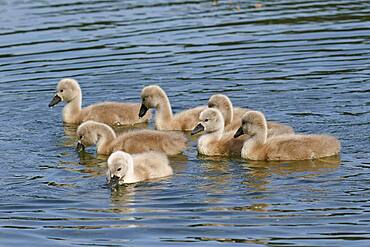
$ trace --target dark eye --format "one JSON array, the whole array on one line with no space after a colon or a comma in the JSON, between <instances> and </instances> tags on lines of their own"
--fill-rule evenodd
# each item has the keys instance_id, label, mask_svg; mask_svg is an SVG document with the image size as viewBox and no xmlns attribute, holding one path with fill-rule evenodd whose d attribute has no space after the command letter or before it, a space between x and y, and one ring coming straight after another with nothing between
<instances>
[{"instance_id":1,"label":"dark eye","mask_svg":"<svg viewBox=\"0 0 370 247\"><path fill-rule=\"evenodd\" d=\"M82 139L83 136L81 135L80 134L79 139Z\"/></svg>"},{"instance_id":2,"label":"dark eye","mask_svg":"<svg viewBox=\"0 0 370 247\"><path fill-rule=\"evenodd\" d=\"M121 171L121 168L118 168L117 171Z\"/></svg>"},{"instance_id":3,"label":"dark eye","mask_svg":"<svg viewBox=\"0 0 370 247\"><path fill-rule=\"evenodd\" d=\"M208 122L209 119L206 119L203 121Z\"/></svg>"},{"instance_id":4,"label":"dark eye","mask_svg":"<svg viewBox=\"0 0 370 247\"><path fill-rule=\"evenodd\" d=\"M63 89L61 89L60 92L63 92Z\"/></svg>"}]
</instances>

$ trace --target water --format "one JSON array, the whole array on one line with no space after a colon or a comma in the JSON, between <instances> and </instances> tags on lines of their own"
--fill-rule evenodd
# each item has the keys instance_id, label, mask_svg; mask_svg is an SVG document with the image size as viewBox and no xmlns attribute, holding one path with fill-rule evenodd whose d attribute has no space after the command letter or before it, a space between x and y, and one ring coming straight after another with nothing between
<instances>
[{"instance_id":1,"label":"water","mask_svg":"<svg viewBox=\"0 0 370 247\"><path fill-rule=\"evenodd\" d=\"M265 1L263 8L255 8L256 1L108 1L0 1L0 141L1 151L0 168L0 245L77 246L160 246L175 245L202 246L229 245L370 246L369 186L370 100L370 1L315 1L281 0ZM94 148L81 156L74 152L75 138L69 134L74 128L63 127L61 120L61 106L51 109L47 108L57 82L63 77L73 77L81 82L85 105L106 100L138 102L141 88L149 84L159 84L168 92L174 111L206 103L212 93L225 92L235 105L264 111L269 119L287 123L302 133L330 133L340 138L343 146L340 163L334 160L282 163L248 162L241 159L216 159L197 156L194 137L184 154L170 158L176 175L167 179L128 186L112 193L105 183L105 159L94 155Z\"/></svg>"}]
</instances>

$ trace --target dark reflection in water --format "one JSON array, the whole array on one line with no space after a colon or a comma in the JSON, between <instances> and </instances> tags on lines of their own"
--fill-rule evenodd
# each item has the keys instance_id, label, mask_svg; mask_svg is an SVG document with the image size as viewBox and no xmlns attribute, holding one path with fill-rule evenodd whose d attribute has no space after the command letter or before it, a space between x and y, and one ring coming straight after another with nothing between
<instances>
[{"instance_id":1,"label":"dark reflection in water","mask_svg":"<svg viewBox=\"0 0 370 247\"><path fill-rule=\"evenodd\" d=\"M262 1L189 1L165 0L91 1L59 0L55 1L0 1L0 145L2 151L0 157L0 245L48 246L85 245L105 246L230 245L368 246L370 241L369 230L369 181L370 85L369 0L310 1L284 0ZM236 106L262 110L270 119L286 123L303 133L329 133L340 137L343 147L341 157L312 161L286 162L253 162L235 158L213 158L196 155L196 137L189 137L189 147L183 154L169 158L176 174L168 178L125 186L113 191L106 184L106 156L96 156L94 147L81 154L74 152L76 126L63 126L61 119L61 104L51 110L46 107L54 93L56 83L63 77L75 77L81 84L84 106L103 101L124 101L139 102L142 86L155 83L163 87L169 95L174 112L206 103L211 94L221 92L227 94ZM152 123L136 128L154 128ZM116 128L117 133L129 130L125 128Z\"/></svg>"}]
</instances>

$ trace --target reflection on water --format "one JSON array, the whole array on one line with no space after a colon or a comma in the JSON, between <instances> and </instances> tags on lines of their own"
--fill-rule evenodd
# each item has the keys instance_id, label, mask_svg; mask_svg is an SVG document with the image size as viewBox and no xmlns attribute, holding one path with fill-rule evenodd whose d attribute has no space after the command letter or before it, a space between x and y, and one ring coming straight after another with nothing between
<instances>
[{"instance_id":1,"label":"reflection on water","mask_svg":"<svg viewBox=\"0 0 370 247\"><path fill-rule=\"evenodd\" d=\"M303 179L314 176L320 176L324 173L331 172L335 169L339 167L340 163L340 158L336 156L315 160L295 161L283 161L285 162L277 161L272 162L260 161L249 161L246 163L242 164L245 169L248 170L248 178L242 183L246 183L250 187L254 188L257 191L265 191L270 182L272 175L287 176L291 176L296 174L300 174Z\"/></svg>"},{"instance_id":2,"label":"reflection on water","mask_svg":"<svg viewBox=\"0 0 370 247\"><path fill-rule=\"evenodd\" d=\"M170 1L166 0L90 1L59 0L55 1L2 1L0 5L0 123L1 168L0 179L0 245L52 246L80 245L123 246L188 245L211 246L218 244L236 245L367 246L370 240L367 217L369 200L366 193L370 185L368 181L370 117L369 48L370 6L368 0L308 1ZM62 105L50 110L47 106L59 80L65 77L75 77L81 84L84 106L103 101L123 101L140 102L140 91L144 85L159 84L168 93L174 112L198 105L204 105L213 93L226 93L235 105L263 111L269 119L289 124L301 133L328 133L338 136L343 146L342 156L312 161L284 162L256 162L235 158L216 158L196 155L196 137L189 137L189 145L184 154L169 158L175 174L168 178L125 186L113 191L106 184L106 156L96 156L94 147L81 154L74 151L76 126L63 125L61 118ZM152 122L134 128L154 128ZM131 128L115 128L119 134Z\"/></svg>"},{"instance_id":3,"label":"reflection on water","mask_svg":"<svg viewBox=\"0 0 370 247\"><path fill-rule=\"evenodd\" d=\"M291 175L292 173L313 172L318 172L319 174L323 172L330 172L339 167L341 161L339 156L330 156L332 157L327 157L314 160L292 161L249 161L242 165L257 173L261 172L273 173L281 175Z\"/></svg>"},{"instance_id":4,"label":"reflection on water","mask_svg":"<svg viewBox=\"0 0 370 247\"><path fill-rule=\"evenodd\" d=\"M129 185L120 186L113 190L111 190L111 197L112 209L111 207L112 212L124 214L131 214L136 212L134 205L135 199L135 191L137 184L127 184Z\"/></svg>"}]
</instances>

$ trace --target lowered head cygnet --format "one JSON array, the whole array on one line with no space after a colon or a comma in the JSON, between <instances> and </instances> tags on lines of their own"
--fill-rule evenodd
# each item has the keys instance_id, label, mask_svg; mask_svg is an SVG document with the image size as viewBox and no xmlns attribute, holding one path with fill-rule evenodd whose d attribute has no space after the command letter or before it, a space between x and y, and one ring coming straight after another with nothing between
<instances>
[{"instance_id":1,"label":"lowered head cygnet","mask_svg":"<svg viewBox=\"0 0 370 247\"><path fill-rule=\"evenodd\" d=\"M156 116L155 123L156 129L161 130L174 130L189 131L193 129L198 120L200 112L206 108L205 106L202 106L186 110L174 115L173 115L170 103L168 98L166 94L163 89L156 85L151 85L146 87L142 89L141 96L142 102L139 113L139 117L143 117L150 108L156 108Z\"/></svg>"},{"instance_id":2,"label":"lowered head cygnet","mask_svg":"<svg viewBox=\"0 0 370 247\"><path fill-rule=\"evenodd\" d=\"M222 115L220 111L216 109L211 108L207 108L201 112L199 118L199 122L193 130L191 134L194 135L201 132L205 132L198 140L198 146L197 144L198 152L201 154L212 156L223 156L236 155L240 156L241 149L243 144L243 139L233 139L233 132L224 132L224 120Z\"/></svg>"},{"instance_id":3,"label":"lowered head cygnet","mask_svg":"<svg viewBox=\"0 0 370 247\"><path fill-rule=\"evenodd\" d=\"M215 108L219 110L222 114L224 118L225 122L225 131L236 131L240 126L241 117L247 112L252 110L245 108L234 107L230 99L226 95L222 94L216 94L211 96L208 102L208 108ZM280 123L276 122L269 121L267 122L268 132L268 137L277 135L294 133L293 128L285 124Z\"/></svg>"},{"instance_id":4,"label":"lowered head cygnet","mask_svg":"<svg viewBox=\"0 0 370 247\"><path fill-rule=\"evenodd\" d=\"M116 151L109 156L108 160L107 181L110 186L115 187L119 185L138 182L153 179L165 177L172 175L173 171L165 154L157 152L146 152L134 155L131 155L125 152L120 151Z\"/></svg>"},{"instance_id":5,"label":"lowered head cygnet","mask_svg":"<svg viewBox=\"0 0 370 247\"><path fill-rule=\"evenodd\" d=\"M267 125L263 113L256 111L248 111L242 118L242 125L237 131L234 136L235 138L246 133L250 137L245 142L241 152L241 156L246 159L253 160L306 160L338 155L340 151L340 143L338 139L332 136L326 135L306 135L290 134L275 136L267 138Z\"/></svg>"},{"instance_id":6,"label":"lowered head cygnet","mask_svg":"<svg viewBox=\"0 0 370 247\"><path fill-rule=\"evenodd\" d=\"M63 111L63 122L71 124L79 124L88 120L92 120L112 125L131 125L133 124L147 122L152 114L148 113L144 118L140 118L136 115L141 105L134 103L105 102L91 105L81 109L82 95L80 86L76 80L68 78L62 80L58 83L55 95L49 104L49 107L53 107L62 101L66 102Z\"/></svg>"},{"instance_id":7,"label":"lowered head cygnet","mask_svg":"<svg viewBox=\"0 0 370 247\"><path fill-rule=\"evenodd\" d=\"M115 151L121 150L130 153L139 153L149 151L156 151L163 152L169 155L173 155L181 153L186 148L187 140L183 133L179 132L148 130L146 129L129 131L121 134L117 137L113 129L108 125L89 120L85 122L78 127L77 132L79 139L76 149L78 151L82 151L85 147L95 145L96 143L96 150L98 154L108 155Z\"/></svg>"}]
</instances>

